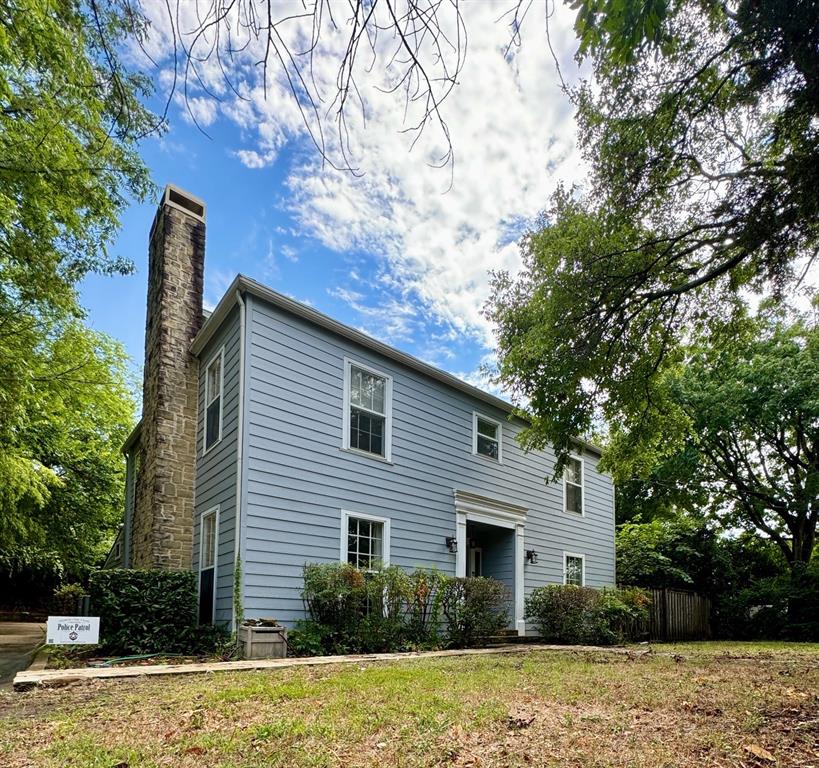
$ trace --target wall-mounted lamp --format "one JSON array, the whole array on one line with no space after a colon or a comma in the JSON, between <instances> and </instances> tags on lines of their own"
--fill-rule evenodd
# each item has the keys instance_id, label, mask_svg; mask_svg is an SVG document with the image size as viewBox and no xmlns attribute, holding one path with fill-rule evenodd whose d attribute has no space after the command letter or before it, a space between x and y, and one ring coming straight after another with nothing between
<instances>
[{"instance_id":1,"label":"wall-mounted lamp","mask_svg":"<svg viewBox=\"0 0 819 768\"><path fill-rule=\"evenodd\" d=\"M526 563L527 562L535 565L538 561L538 555L535 549L530 549L525 552Z\"/></svg>"},{"instance_id":2,"label":"wall-mounted lamp","mask_svg":"<svg viewBox=\"0 0 819 768\"><path fill-rule=\"evenodd\" d=\"M446 547L450 553L457 553L458 549L457 541L456 537L446 537Z\"/></svg>"}]
</instances>

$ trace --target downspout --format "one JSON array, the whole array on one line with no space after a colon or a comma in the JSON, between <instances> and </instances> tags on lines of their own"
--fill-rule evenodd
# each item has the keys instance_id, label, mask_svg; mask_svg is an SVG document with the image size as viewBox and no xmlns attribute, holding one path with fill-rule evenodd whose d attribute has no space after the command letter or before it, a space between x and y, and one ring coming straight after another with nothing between
<instances>
[{"instance_id":1,"label":"downspout","mask_svg":"<svg viewBox=\"0 0 819 768\"><path fill-rule=\"evenodd\" d=\"M122 550L122 567L127 569L131 567L131 532L135 501L135 463L133 451L129 451L126 455L126 491L125 510L122 535L123 535Z\"/></svg>"},{"instance_id":2,"label":"downspout","mask_svg":"<svg viewBox=\"0 0 819 768\"><path fill-rule=\"evenodd\" d=\"M240 555L242 503L241 494L242 486L243 446L244 406L245 350L246 318L246 307L239 288L235 294L239 310L239 320L240 330L239 351L238 418L236 464L235 524L234 533L235 550L234 555L234 575ZM234 632L238 631L235 599L232 599L232 624ZM241 588L239 594L244 594Z\"/></svg>"}]
</instances>

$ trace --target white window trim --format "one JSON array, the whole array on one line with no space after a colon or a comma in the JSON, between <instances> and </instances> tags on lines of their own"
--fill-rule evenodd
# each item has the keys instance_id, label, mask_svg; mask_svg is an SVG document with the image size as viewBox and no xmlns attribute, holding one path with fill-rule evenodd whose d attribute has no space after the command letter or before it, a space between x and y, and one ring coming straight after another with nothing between
<instances>
[{"instance_id":1,"label":"white window trim","mask_svg":"<svg viewBox=\"0 0 819 768\"><path fill-rule=\"evenodd\" d=\"M503 427L502 422L477 411L473 411L472 446L472 452L475 456L502 464L503 462ZM498 431L498 458L494 459L478 452L477 448L478 442L478 418L497 425Z\"/></svg>"},{"instance_id":2,"label":"white window trim","mask_svg":"<svg viewBox=\"0 0 819 768\"><path fill-rule=\"evenodd\" d=\"M350 518L366 520L372 522L381 523L383 527L382 556L381 562L385 567L390 565L390 518L341 509L341 516L340 539L340 562L344 563L348 563L348 552L347 547L348 543L349 521Z\"/></svg>"},{"instance_id":3,"label":"white window trim","mask_svg":"<svg viewBox=\"0 0 819 768\"><path fill-rule=\"evenodd\" d=\"M225 365L224 367L225 347L224 344L210 359L205 367L204 386L203 429L203 449L202 456L206 455L217 446L221 442L223 435L223 421L225 394L224 383ZM215 362L217 358L220 358L220 396L219 419L219 435L217 440L209 447L207 445L207 413L209 396L208 389L208 371L211 365Z\"/></svg>"},{"instance_id":4,"label":"white window trim","mask_svg":"<svg viewBox=\"0 0 819 768\"><path fill-rule=\"evenodd\" d=\"M359 361L345 357L344 362L343 393L343 416L342 449L360 456L364 456L379 461L392 463L392 403L393 381L392 376ZM385 406L384 455L382 456L350 447L350 420L351 370L353 366L385 380Z\"/></svg>"},{"instance_id":5,"label":"white window trim","mask_svg":"<svg viewBox=\"0 0 819 768\"><path fill-rule=\"evenodd\" d=\"M203 538L204 520L206 516L213 514L215 518L214 557L214 579L212 617L212 625L216 620L216 607L217 585L219 542L220 506L217 505L204 511L200 514L199 525L199 550L198 587L197 589L198 601L201 594L201 577L203 569Z\"/></svg>"},{"instance_id":6,"label":"white window trim","mask_svg":"<svg viewBox=\"0 0 819 768\"><path fill-rule=\"evenodd\" d=\"M581 571L581 586L585 586L586 584L585 555L579 553L563 551L563 584L567 585L567 558L570 557L579 558L582 564Z\"/></svg>"},{"instance_id":7,"label":"white window trim","mask_svg":"<svg viewBox=\"0 0 819 768\"><path fill-rule=\"evenodd\" d=\"M565 467L562 479L562 512L572 517L585 517L585 503L586 499L585 476L585 465L584 458L578 454L569 454L569 457L580 462L581 509L580 513L572 512L567 509L567 504L566 489L567 481L565 473Z\"/></svg>"}]
</instances>

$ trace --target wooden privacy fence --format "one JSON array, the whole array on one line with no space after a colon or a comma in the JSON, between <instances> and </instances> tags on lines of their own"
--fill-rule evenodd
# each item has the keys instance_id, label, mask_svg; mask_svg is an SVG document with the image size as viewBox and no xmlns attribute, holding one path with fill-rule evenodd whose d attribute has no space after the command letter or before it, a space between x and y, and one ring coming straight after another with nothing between
<instances>
[{"instance_id":1,"label":"wooden privacy fence","mask_svg":"<svg viewBox=\"0 0 819 768\"><path fill-rule=\"evenodd\" d=\"M663 588L650 590L652 597L649 624L649 640L660 642L709 639L711 635L710 626L711 603L708 598L693 592Z\"/></svg>"}]
</instances>

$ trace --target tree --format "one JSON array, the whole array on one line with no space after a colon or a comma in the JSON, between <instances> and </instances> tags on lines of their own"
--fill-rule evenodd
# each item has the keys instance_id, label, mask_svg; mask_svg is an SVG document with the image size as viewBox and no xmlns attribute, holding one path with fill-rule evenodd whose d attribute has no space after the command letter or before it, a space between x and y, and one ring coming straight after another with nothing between
<instances>
[{"instance_id":1,"label":"tree","mask_svg":"<svg viewBox=\"0 0 819 768\"><path fill-rule=\"evenodd\" d=\"M120 344L73 321L59 326L38 345L36 355L29 360L34 385L17 405L18 417L13 436L6 436L0 456L0 563L6 569L47 563L61 572L80 573L102 557L121 517L124 488L124 466L120 448L134 421L134 401L127 378L125 354Z\"/></svg>"},{"instance_id":2,"label":"tree","mask_svg":"<svg viewBox=\"0 0 819 768\"><path fill-rule=\"evenodd\" d=\"M156 121L140 102L150 91L150 82L144 77L127 72L117 51L130 34L139 38L144 32L142 19L125 0L83 4L67 0L0 3L0 277L3 323L11 313L32 316L49 311L77 312L74 286L87 272L128 272L132 265L107 253L119 223L119 216L131 196L141 201L151 190L148 173L137 152L137 141L156 127Z\"/></svg>"},{"instance_id":3,"label":"tree","mask_svg":"<svg viewBox=\"0 0 819 768\"><path fill-rule=\"evenodd\" d=\"M683 1L580 0L576 28L580 42L579 57L591 63L594 81L575 90L581 144L592 173L585 195L560 190L537 228L523 242L525 270L518 279L498 274L488 312L500 329L500 380L517 393L535 418L528 438L532 444L552 443L567 451L567 435L589 432L599 409L612 422L657 429L655 384L674 363L690 333L725 325L742 306L742 290L777 297L795 289L819 248L819 193L815 182L819 151L819 90L819 5L805 0L736 3Z\"/></svg>"},{"instance_id":4,"label":"tree","mask_svg":"<svg viewBox=\"0 0 819 768\"><path fill-rule=\"evenodd\" d=\"M747 319L723 345L693 347L686 362L665 377L666 405L678 414L673 423L688 422L682 434L667 434L667 451L643 460L626 429L614 428L609 458L616 474L633 477L636 467L653 460L654 470L644 479L648 485L660 479L675 490L679 499L686 493L700 499L724 529L744 529L774 541L792 568L810 562L815 545L819 503L819 327L803 318L790 324L781 317L770 317L764 312L759 318ZM680 453L688 454L685 462L679 461Z\"/></svg>"},{"instance_id":5,"label":"tree","mask_svg":"<svg viewBox=\"0 0 819 768\"><path fill-rule=\"evenodd\" d=\"M671 588L692 589L705 594L714 594L721 579L720 574L724 569L725 558L721 556L718 534L713 525L700 518L689 515L679 514L673 517L644 522L639 518L619 526L616 534L617 582L625 585L652 588Z\"/></svg>"},{"instance_id":6,"label":"tree","mask_svg":"<svg viewBox=\"0 0 819 768\"><path fill-rule=\"evenodd\" d=\"M125 41L144 35L144 20L126 0L81 3L70 0L0 3L0 433L0 548L7 568L16 563L77 564L82 558L94 558L111 532L113 510L118 506L121 466L118 445L133 416L132 400L125 384L122 351L109 340L82 327L76 285L89 272L128 273L132 265L108 252L129 197L141 200L152 190L147 171L137 152L137 141L159 125L141 102L150 90L149 80L126 70L120 52Z\"/></svg>"}]
</instances>

